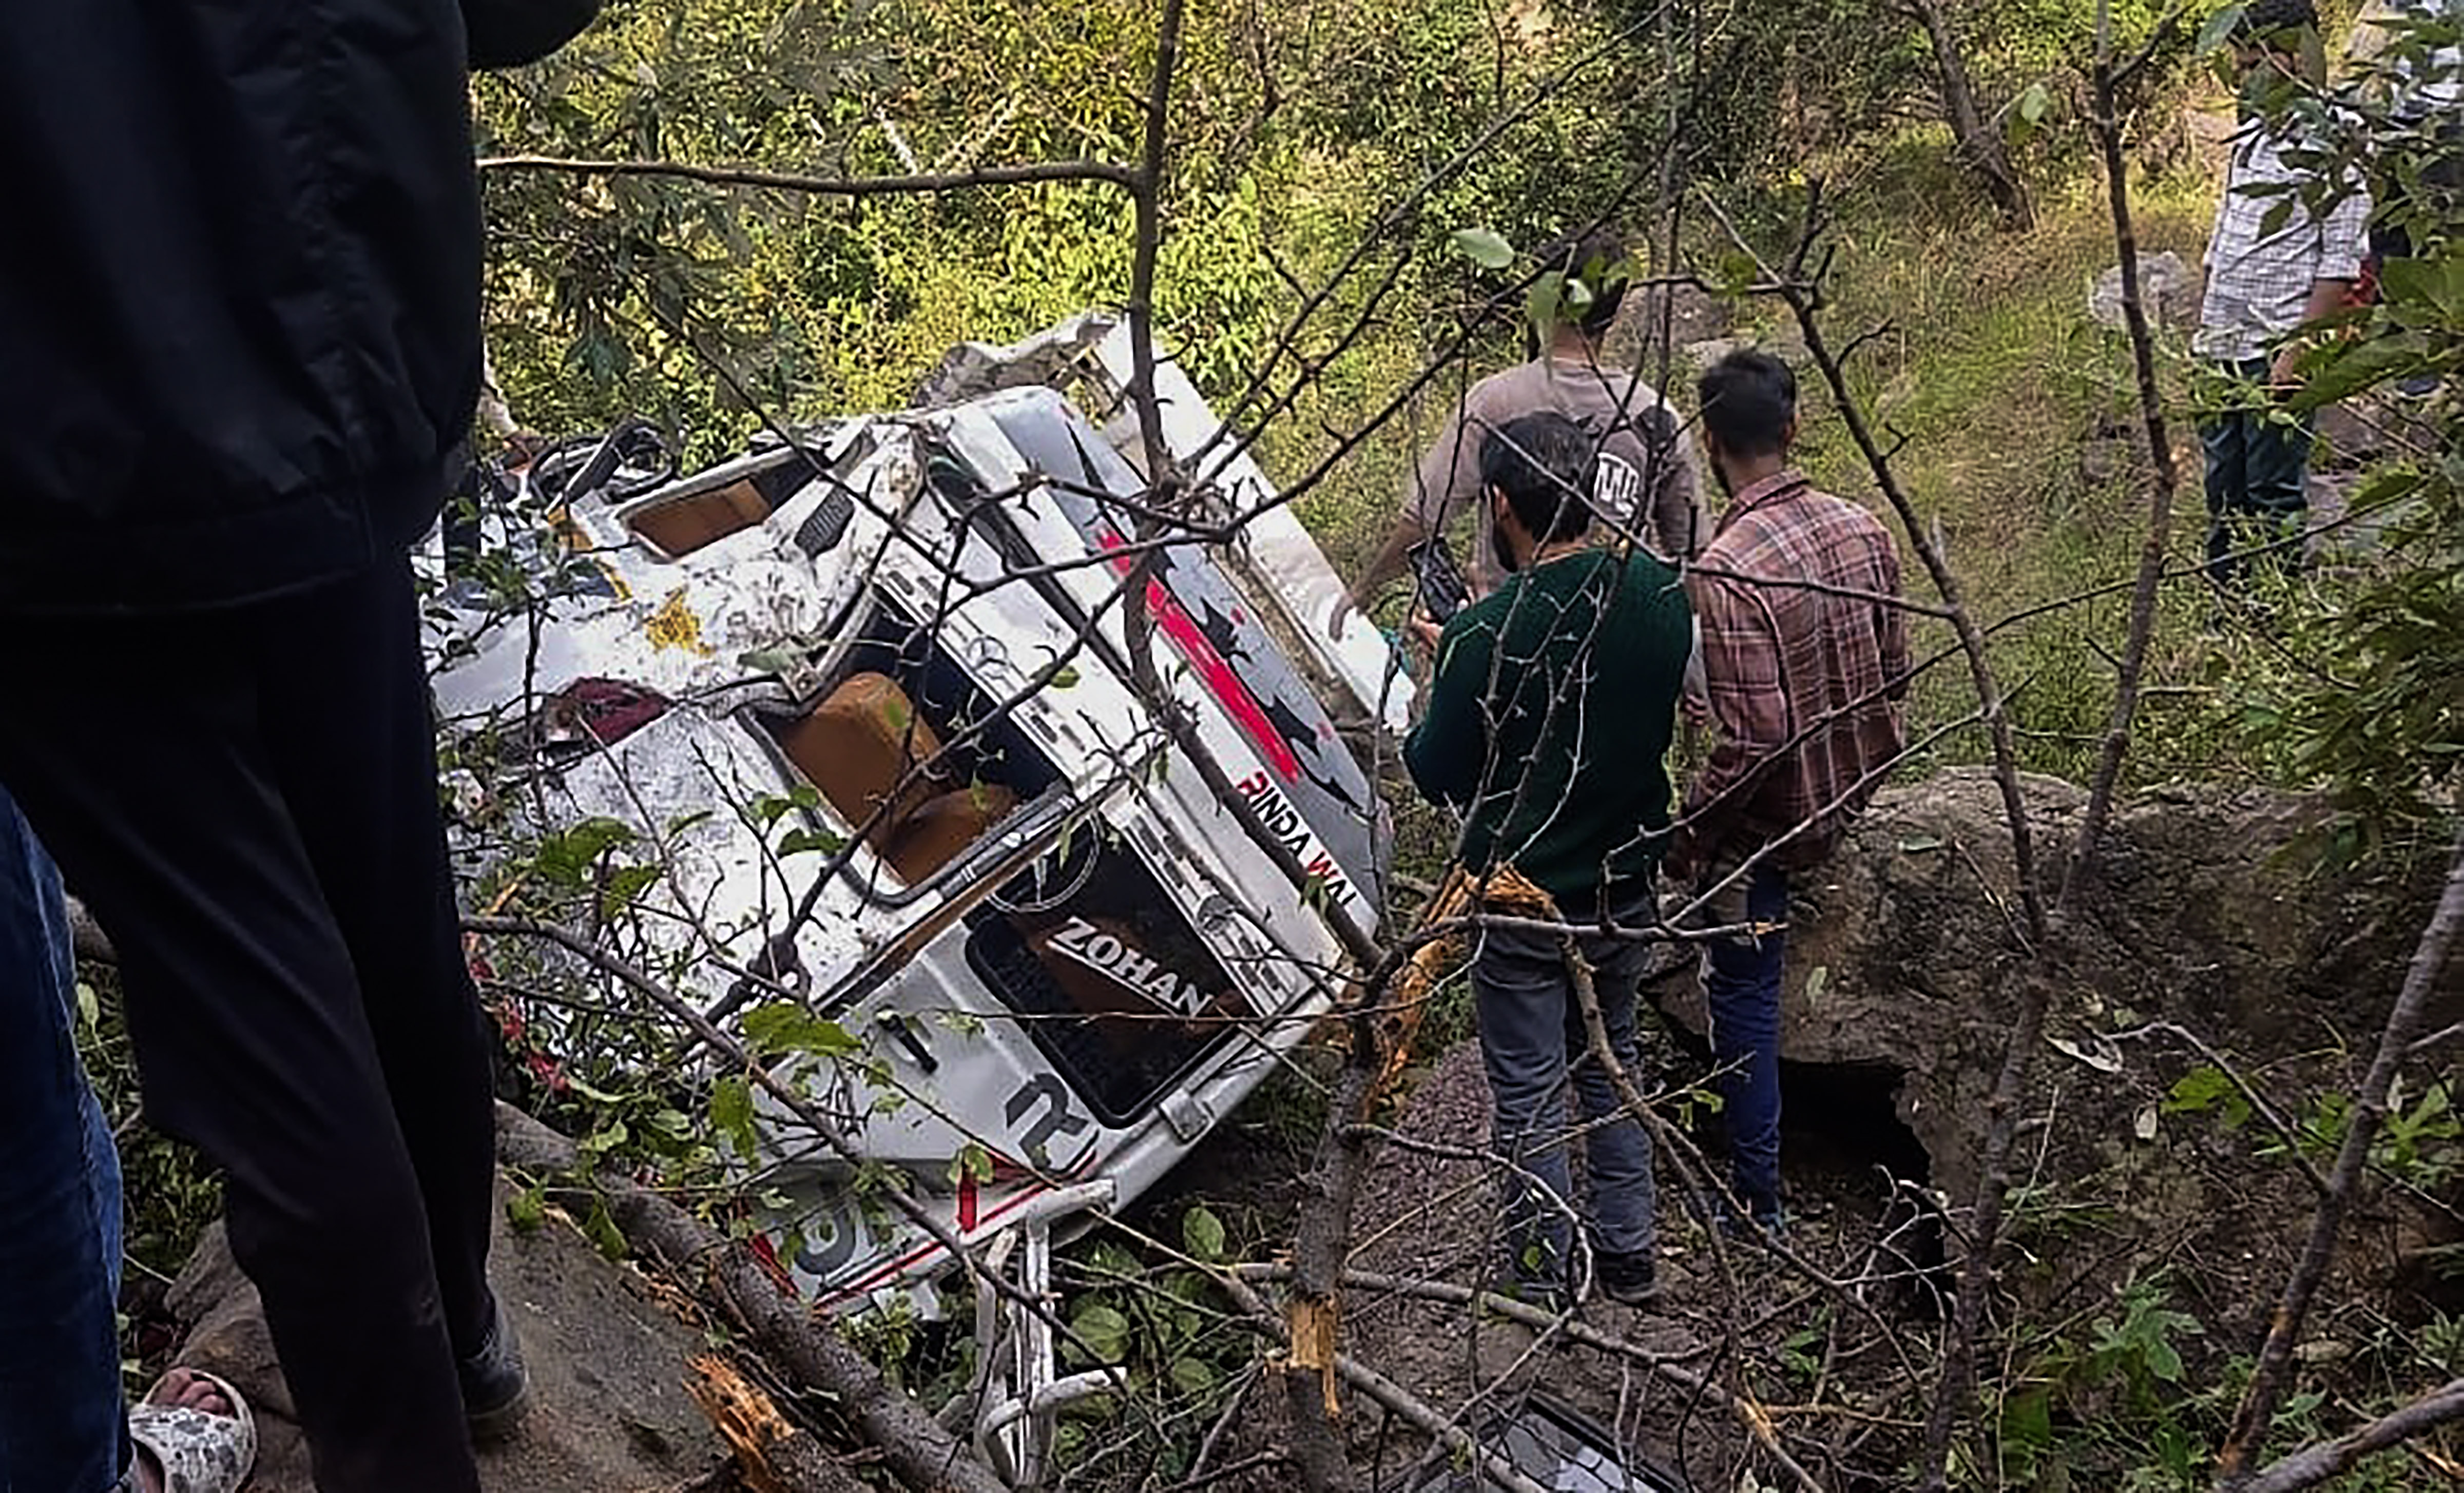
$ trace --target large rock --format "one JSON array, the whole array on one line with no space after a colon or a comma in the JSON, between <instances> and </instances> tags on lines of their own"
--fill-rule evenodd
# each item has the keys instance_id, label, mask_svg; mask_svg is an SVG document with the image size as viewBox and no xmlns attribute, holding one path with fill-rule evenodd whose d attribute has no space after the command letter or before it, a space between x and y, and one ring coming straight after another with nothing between
<instances>
[{"instance_id":1,"label":"large rock","mask_svg":"<svg viewBox=\"0 0 2464 1493\"><path fill-rule=\"evenodd\" d=\"M2139 257L2142 310L2152 327L2188 327L2197 320L2204 283L2202 276L2171 251ZM2122 265L2107 268L2091 281L2086 302L2091 318L2101 325L2118 331L2127 328L2123 304Z\"/></svg>"},{"instance_id":2,"label":"large rock","mask_svg":"<svg viewBox=\"0 0 2464 1493\"><path fill-rule=\"evenodd\" d=\"M483 1484L493 1493L575 1493L674 1487L710 1470L726 1453L683 1389L687 1360L701 1348L701 1338L651 1301L641 1278L607 1262L570 1225L552 1214L543 1227L522 1234L499 1228L492 1262L494 1283L520 1336L533 1378L532 1409L517 1433L482 1455ZM314 1493L304 1441L265 1326L257 1292L236 1266L219 1223L209 1231L168 1295L168 1306L188 1330L174 1361L228 1378L251 1402L261 1430L261 1449L251 1493Z\"/></svg>"},{"instance_id":3,"label":"large rock","mask_svg":"<svg viewBox=\"0 0 2464 1493\"><path fill-rule=\"evenodd\" d=\"M1604 361L1613 366L1639 366L1648 380L1657 374L1663 331L1668 349L1683 349L1694 343L1727 336L1734 324L1734 301L1685 284L1652 287L1625 298L1605 340ZM1685 363L1675 360L1669 382L1682 384L1685 375Z\"/></svg>"}]
</instances>

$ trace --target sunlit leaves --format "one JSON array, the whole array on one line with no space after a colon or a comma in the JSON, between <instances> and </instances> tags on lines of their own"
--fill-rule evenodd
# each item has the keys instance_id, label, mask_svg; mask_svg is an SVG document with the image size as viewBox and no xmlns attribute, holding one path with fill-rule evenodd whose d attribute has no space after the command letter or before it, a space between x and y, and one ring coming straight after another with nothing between
<instances>
[{"instance_id":1,"label":"sunlit leaves","mask_svg":"<svg viewBox=\"0 0 2464 1493\"><path fill-rule=\"evenodd\" d=\"M1509 242L1495 231L1485 228L1466 228L1455 231L1451 236L1451 242L1457 250L1480 268L1490 271L1506 270L1513 261L1514 252Z\"/></svg>"}]
</instances>

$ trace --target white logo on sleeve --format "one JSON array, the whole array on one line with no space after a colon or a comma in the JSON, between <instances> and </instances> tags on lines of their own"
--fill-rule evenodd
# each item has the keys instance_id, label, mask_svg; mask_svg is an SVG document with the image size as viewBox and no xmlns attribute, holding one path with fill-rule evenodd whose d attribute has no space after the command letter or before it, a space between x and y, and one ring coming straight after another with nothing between
<instances>
[{"instance_id":1,"label":"white logo on sleeve","mask_svg":"<svg viewBox=\"0 0 2464 1493\"><path fill-rule=\"evenodd\" d=\"M1639 509L1642 486L1641 476L1632 465L1620 457L1603 451L1597 456L1592 499L1595 515L1622 523L1632 523Z\"/></svg>"}]
</instances>

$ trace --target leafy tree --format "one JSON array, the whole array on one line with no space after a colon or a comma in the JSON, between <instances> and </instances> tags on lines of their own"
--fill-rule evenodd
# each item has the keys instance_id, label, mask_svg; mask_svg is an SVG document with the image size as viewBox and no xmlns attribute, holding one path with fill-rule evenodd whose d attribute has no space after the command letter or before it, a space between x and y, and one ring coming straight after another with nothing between
<instances>
[{"instance_id":1,"label":"leafy tree","mask_svg":"<svg viewBox=\"0 0 2464 1493\"><path fill-rule=\"evenodd\" d=\"M2303 358L2304 383L2290 410L2312 414L2345 401L2385 444L2384 453L2365 470L2347 500L2349 516L2376 538L2356 544L2341 534L2322 537L2335 562L2319 568L2282 617L2284 645L2250 648L2228 664L2255 687L2242 719L2247 736L2296 780L2324 787L2350 814L2346 850L2360 852L2381 837L2455 812L2464 738L2464 427L2456 413L2464 389L2464 198L2452 180L2456 145L2436 111L2411 118L2401 98L2374 84L2390 72L2409 70L2413 83L2455 74L2457 27L2452 22L2401 22L2382 57L2350 85L2328 91L2287 80L2266 103L2314 143L2304 155L2318 201L2376 184L2375 222L2404 230L2410 252L2381 263L2376 302L2344 314Z\"/></svg>"}]
</instances>

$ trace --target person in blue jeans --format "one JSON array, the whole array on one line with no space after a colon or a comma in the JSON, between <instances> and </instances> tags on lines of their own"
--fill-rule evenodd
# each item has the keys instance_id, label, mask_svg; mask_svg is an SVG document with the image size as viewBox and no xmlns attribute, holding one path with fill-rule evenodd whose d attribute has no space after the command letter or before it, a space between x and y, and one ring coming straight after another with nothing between
<instances>
[{"instance_id":1,"label":"person in blue jeans","mask_svg":"<svg viewBox=\"0 0 2464 1493\"><path fill-rule=\"evenodd\" d=\"M139 1430L152 1447L141 1456L122 1410L116 1310L121 1261L121 1179L115 1139L75 1047L75 974L65 901L56 871L7 794L0 788L0 1493L160 1493L165 1462L181 1470L201 1493L233 1488L246 1470L248 1442L234 1396L221 1382L175 1369L136 1411ZM210 1466L236 1470L220 1479L199 1475Z\"/></svg>"},{"instance_id":2,"label":"person in blue jeans","mask_svg":"<svg viewBox=\"0 0 2464 1493\"><path fill-rule=\"evenodd\" d=\"M1861 506L1817 491L1789 460L1797 430L1795 379L1784 362L1752 349L1723 359L1699 383L1702 439L1727 503L1687 580L1701 633L1702 690L1688 713L1707 717L1713 736L1705 765L1688 790L1665 867L1674 879L1693 881L1710 930L1705 987L1730 1157L1732 1200L1755 1225L1774 1235L1781 1227L1779 1060L1785 937L1791 880L1820 867L1904 747L1903 700L1909 669L1898 557L1889 531Z\"/></svg>"},{"instance_id":3,"label":"person in blue jeans","mask_svg":"<svg viewBox=\"0 0 2464 1493\"><path fill-rule=\"evenodd\" d=\"M1595 491L1599 438L1564 415L1550 410L1507 420L1483 441L1479 470L1505 583L1451 618L1438 636L1424 715L1403 748L1406 765L1424 795L1463 811L1461 865L1477 879L1510 867L1548 894L1589 966L1609 1049L1631 1073L1639 1065L1633 1035L1643 946L1626 933L1657 921L1653 872L1672 794L1663 764L1689 648L1691 624L1678 573L1639 546L1625 554L1595 538L1588 495ZM1471 969L1480 1043L1493 1099L1491 1144L1509 1163L1501 1187L1507 1285L1530 1302L1561 1302L1589 1276L1602 1297L1628 1306L1645 1305L1656 1291L1656 1208L1649 1132L1624 1110L1603 1064L1595 1062L1564 945L1556 934L1490 926L1481 932ZM1568 1105L1570 1088L1584 1122L1591 1249L1575 1251Z\"/></svg>"},{"instance_id":4,"label":"person in blue jeans","mask_svg":"<svg viewBox=\"0 0 2464 1493\"><path fill-rule=\"evenodd\" d=\"M2277 570L2299 568L2313 433L2311 419L2280 408L2281 395L2299 384L2300 330L2342 308L2362 271L2371 202L2357 183L2321 205L2314 199L2317 143L2303 138L2294 117L2268 106L2301 82L2303 42L2319 26L2312 0L2254 0L2233 29L2234 55L2245 78L2239 124L2230 143L2227 180L2205 257L2207 279L2194 346L2217 389L2200 422L2208 509L2207 575L2219 585L2235 584L2255 557Z\"/></svg>"},{"instance_id":5,"label":"person in blue jeans","mask_svg":"<svg viewBox=\"0 0 2464 1493\"><path fill-rule=\"evenodd\" d=\"M0 1490L98 1490L116 1487L130 1459L121 1413L116 1309L121 1254L121 1175L111 1131L85 1077L73 1041L74 983L66 912L55 870L4 791L0 791Z\"/></svg>"}]
</instances>

